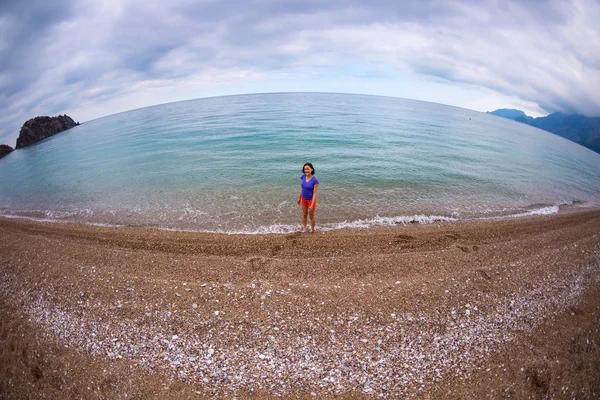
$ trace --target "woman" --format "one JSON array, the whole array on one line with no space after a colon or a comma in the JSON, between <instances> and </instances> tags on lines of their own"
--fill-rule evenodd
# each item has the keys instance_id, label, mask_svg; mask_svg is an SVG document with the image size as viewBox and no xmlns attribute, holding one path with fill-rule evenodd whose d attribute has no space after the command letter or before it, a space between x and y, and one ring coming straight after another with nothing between
<instances>
[{"instance_id":1,"label":"woman","mask_svg":"<svg viewBox=\"0 0 600 400\"><path fill-rule=\"evenodd\" d=\"M315 233L315 218L314 214L317 204L317 195L319 182L315 175L315 169L311 163L305 163L303 167L303 174L301 177L301 191L297 203L302 206L303 219L302 217L303 225L303 230L307 232L307 216L310 216L311 222L311 232Z\"/></svg>"}]
</instances>

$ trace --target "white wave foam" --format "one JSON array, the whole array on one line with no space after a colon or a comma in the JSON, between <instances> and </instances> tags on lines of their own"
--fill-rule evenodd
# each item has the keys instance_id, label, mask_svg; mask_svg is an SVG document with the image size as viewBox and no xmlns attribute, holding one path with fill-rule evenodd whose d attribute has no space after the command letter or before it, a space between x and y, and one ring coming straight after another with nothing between
<instances>
[{"instance_id":1,"label":"white wave foam","mask_svg":"<svg viewBox=\"0 0 600 400\"><path fill-rule=\"evenodd\" d=\"M501 210L486 210L485 213L488 214L492 214L492 216L486 217L476 217L472 219L477 220L493 220L511 218L521 218L525 217L534 216L548 215L555 214L559 212L561 206L567 204L562 204L560 205L551 205L532 208L524 211L520 210L510 209L505 208Z\"/></svg>"},{"instance_id":2,"label":"white wave foam","mask_svg":"<svg viewBox=\"0 0 600 400\"><path fill-rule=\"evenodd\" d=\"M86 220L95 215L93 211L88 209L80 209L73 211L40 210L11 210L5 209L0 211L0 217L12 219L20 219L38 222L59 223L73 223L103 227L123 227L124 225L97 222ZM82 220L77 220L78 216L82 218Z\"/></svg>"},{"instance_id":3,"label":"white wave foam","mask_svg":"<svg viewBox=\"0 0 600 400\"><path fill-rule=\"evenodd\" d=\"M300 224L276 224L272 225L266 226L261 226L253 228L246 228L225 230L221 229L211 230L194 230L190 229L184 231L194 232L198 232L217 233L233 235L236 234L249 234L253 235L258 234L286 234L293 233L301 231L301 227ZM181 231L181 229L172 228L164 229L164 230L175 231Z\"/></svg>"},{"instance_id":4,"label":"white wave foam","mask_svg":"<svg viewBox=\"0 0 600 400\"><path fill-rule=\"evenodd\" d=\"M424 224L439 222L449 222L456 221L457 218L433 215L415 215L411 216L406 216L384 217L377 216L369 219L363 219L333 223L317 224L317 231L327 231L345 229L355 229L368 228L380 226L393 226L401 224L417 223ZM275 225L263 226L253 228L228 230L206 231L207 232L213 232L229 234L287 234L301 231L301 226L298 224L273 224Z\"/></svg>"},{"instance_id":5,"label":"white wave foam","mask_svg":"<svg viewBox=\"0 0 600 400\"><path fill-rule=\"evenodd\" d=\"M522 217L540 215L546 215L555 214L559 212L559 205L554 205L552 206L548 206L534 209L521 213L511 215L509 216L515 218Z\"/></svg>"},{"instance_id":6,"label":"white wave foam","mask_svg":"<svg viewBox=\"0 0 600 400\"><path fill-rule=\"evenodd\" d=\"M394 226L400 224L404 225L411 223L416 223L425 224L437 222L449 222L456 221L456 218L436 215L427 215L422 214L420 215L387 217L378 216L368 219L361 219L349 222L347 221L326 225L327 230L350 228L366 228L378 226Z\"/></svg>"}]
</instances>

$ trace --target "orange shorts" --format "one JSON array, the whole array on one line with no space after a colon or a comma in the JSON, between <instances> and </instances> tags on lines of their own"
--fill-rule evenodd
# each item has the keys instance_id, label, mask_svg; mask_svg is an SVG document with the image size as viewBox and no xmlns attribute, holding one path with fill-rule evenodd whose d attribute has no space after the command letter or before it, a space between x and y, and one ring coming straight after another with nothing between
<instances>
[{"instance_id":1,"label":"orange shorts","mask_svg":"<svg viewBox=\"0 0 600 400\"><path fill-rule=\"evenodd\" d=\"M301 198L301 203L299 204L303 207L307 207L308 209L312 203L312 199L310 200L306 200L303 198ZM315 210L317 206L317 202L315 200L315 204L314 208Z\"/></svg>"}]
</instances>

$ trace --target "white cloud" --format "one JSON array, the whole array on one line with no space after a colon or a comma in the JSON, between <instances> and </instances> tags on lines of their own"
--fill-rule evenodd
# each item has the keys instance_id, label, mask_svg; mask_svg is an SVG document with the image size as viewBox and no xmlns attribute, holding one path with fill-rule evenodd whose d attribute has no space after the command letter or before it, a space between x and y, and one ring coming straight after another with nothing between
<instances>
[{"instance_id":1,"label":"white cloud","mask_svg":"<svg viewBox=\"0 0 600 400\"><path fill-rule=\"evenodd\" d=\"M600 115L600 5L596 0L546 1L413 1L398 3L389 1L311 2L248 1L118 0L87 2L59 0L60 15L49 14L47 3L29 0L7 7L0 18L0 143L14 144L21 124L32 116L65 113L82 122L109 114L159 103L218 95L278 91L335 91L385 95L439 102L482 111L505 107L519 108L535 116L556 111Z\"/></svg>"}]
</instances>

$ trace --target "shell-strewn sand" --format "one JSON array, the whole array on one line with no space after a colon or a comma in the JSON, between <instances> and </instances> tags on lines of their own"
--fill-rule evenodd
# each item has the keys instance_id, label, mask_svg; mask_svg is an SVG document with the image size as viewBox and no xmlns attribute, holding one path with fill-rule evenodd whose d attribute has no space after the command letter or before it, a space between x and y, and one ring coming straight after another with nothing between
<instances>
[{"instance_id":1,"label":"shell-strewn sand","mask_svg":"<svg viewBox=\"0 0 600 400\"><path fill-rule=\"evenodd\" d=\"M529 398L600 399L600 209L525 219L401 226L386 229L354 230L283 235L227 235L40 223L0 218L0 399L8 398L114 398L173 399L213 397L358 398Z\"/></svg>"}]
</instances>

